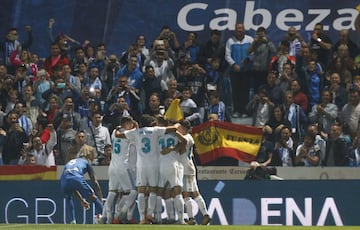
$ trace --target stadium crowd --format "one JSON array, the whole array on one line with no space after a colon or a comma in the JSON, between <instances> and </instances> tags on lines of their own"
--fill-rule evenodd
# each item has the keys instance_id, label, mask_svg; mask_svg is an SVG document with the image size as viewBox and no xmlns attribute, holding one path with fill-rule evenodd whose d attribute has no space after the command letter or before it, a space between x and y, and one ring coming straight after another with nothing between
<instances>
[{"instance_id":1,"label":"stadium crowd","mask_svg":"<svg viewBox=\"0 0 360 230\"><path fill-rule=\"evenodd\" d=\"M31 53L32 31L30 26L26 26L27 38L19 38L17 28L11 28L0 46L1 57L0 72L0 150L2 157L1 164L10 165L19 164L62 165L85 151L94 165L109 165L111 156L110 148L112 144L111 134L120 123L122 117L130 117L139 122L143 114L159 117L163 115L173 100L179 98L184 117L193 126L212 120L231 122L233 118L251 117L253 126L261 127L264 132L264 141L259 151L257 162L261 164L278 166L360 166L359 145L360 91L360 51L356 44L349 39L349 30L341 30L338 37L329 37L320 23L316 24L310 40L304 40L294 27L290 27L281 41L272 41L265 28L259 26L254 37L247 35L245 26L241 22L235 25L234 35L228 38L225 44L221 44L221 32L216 30L209 31L208 41L198 41L196 32L189 32L185 41L178 41L176 34L167 26L162 27L159 35L154 41L146 42L144 34L140 35L120 55L106 52L106 43L94 44L88 40L79 42L65 34L53 35L54 19L50 19L48 24L50 45L48 58L41 58L35 53ZM209 163L209 165L237 165L238 161L228 158ZM80 130L84 138L79 137Z\"/></svg>"}]
</instances>

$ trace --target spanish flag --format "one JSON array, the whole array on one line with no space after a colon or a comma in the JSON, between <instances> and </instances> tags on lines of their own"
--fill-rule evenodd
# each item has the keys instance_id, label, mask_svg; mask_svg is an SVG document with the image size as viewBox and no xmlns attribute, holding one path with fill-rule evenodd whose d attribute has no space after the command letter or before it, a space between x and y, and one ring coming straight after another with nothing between
<instances>
[{"instance_id":1,"label":"spanish flag","mask_svg":"<svg viewBox=\"0 0 360 230\"><path fill-rule=\"evenodd\" d=\"M180 106L180 99L177 98L172 101L169 107L165 113L165 119L167 120L176 121L180 121L184 119L184 116Z\"/></svg>"},{"instance_id":2,"label":"spanish flag","mask_svg":"<svg viewBox=\"0 0 360 230\"><path fill-rule=\"evenodd\" d=\"M57 167L55 166L48 167L44 166L36 165L27 165L29 166L23 165L2 165L4 166L0 166L0 181L3 180L57 180Z\"/></svg>"},{"instance_id":3,"label":"spanish flag","mask_svg":"<svg viewBox=\"0 0 360 230\"><path fill-rule=\"evenodd\" d=\"M255 160L263 139L263 133L261 129L256 127L235 124L226 122L216 121L209 121L193 128L193 136L200 160L202 165L222 157L229 157L237 159L237 160L250 163L250 162Z\"/></svg>"}]
</instances>

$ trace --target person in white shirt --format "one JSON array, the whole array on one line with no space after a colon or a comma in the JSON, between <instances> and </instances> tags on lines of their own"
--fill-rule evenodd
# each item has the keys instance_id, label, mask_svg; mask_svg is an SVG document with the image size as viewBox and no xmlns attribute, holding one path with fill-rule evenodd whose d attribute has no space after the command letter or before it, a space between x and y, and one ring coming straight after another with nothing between
<instances>
[{"instance_id":1,"label":"person in white shirt","mask_svg":"<svg viewBox=\"0 0 360 230\"><path fill-rule=\"evenodd\" d=\"M189 121L184 120L181 124L179 131L183 136L186 141L186 145L184 151L180 156L180 161L184 167L184 176L183 180L184 184L183 189L183 196L185 201L185 205L189 219L188 224L192 225L196 224L192 210L192 199L196 202L203 217L202 221L202 225L207 225L210 223L211 219L208 213L205 201L199 191L196 178L196 169L193 160L194 155L193 152L194 144L194 140L190 133L191 129L191 125Z\"/></svg>"},{"instance_id":2,"label":"person in white shirt","mask_svg":"<svg viewBox=\"0 0 360 230\"><path fill-rule=\"evenodd\" d=\"M94 160L93 164L98 164L97 158L101 157L104 152L104 148L106 144L111 144L111 140L109 131L107 127L103 126L102 125L102 119L101 112L97 111L96 111L92 113L92 126L88 127L85 131L87 136L86 138L88 142L88 145L93 146L95 147L97 151L97 155L95 160Z\"/></svg>"},{"instance_id":3,"label":"person in white shirt","mask_svg":"<svg viewBox=\"0 0 360 230\"><path fill-rule=\"evenodd\" d=\"M176 212L178 217L178 224L185 224L184 217L184 200L182 195L183 179L183 165L179 161L179 150L178 146L181 144L186 144L186 139L178 132L165 134L159 141L161 152L159 159L160 165L160 174L158 195L162 195L165 201L166 209L169 223L175 222L174 208ZM160 196L158 196L158 204L157 202L155 217L159 218L156 221L160 222L161 210L158 208L163 208L160 202ZM164 119L161 123L165 126L169 123ZM162 120L160 117L158 120Z\"/></svg>"}]
</instances>

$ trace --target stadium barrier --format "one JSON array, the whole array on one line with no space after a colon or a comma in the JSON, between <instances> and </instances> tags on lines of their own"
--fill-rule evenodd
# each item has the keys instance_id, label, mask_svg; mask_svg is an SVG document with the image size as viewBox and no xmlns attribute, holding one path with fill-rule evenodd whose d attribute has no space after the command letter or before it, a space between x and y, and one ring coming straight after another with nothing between
<instances>
[{"instance_id":1,"label":"stadium barrier","mask_svg":"<svg viewBox=\"0 0 360 230\"><path fill-rule=\"evenodd\" d=\"M200 180L199 187L208 207L209 212L213 219L212 224L221 225L300 225L304 226L315 225L334 225L338 226L347 225L360 225L358 213L360 198L357 193L360 189L360 184L358 180L294 180L270 181L223 180ZM0 215L0 223L30 223L34 224L45 223L67 223L68 212L63 195L60 189L60 181L1 181L0 200L0 207L3 215ZM93 223L94 207L87 211L81 209L79 202L75 202L77 209L77 223ZM201 222L201 215L195 203L193 203L193 210L196 215L197 221ZM106 197L108 182L105 180L99 181ZM166 218L165 209L162 215Z\"/></svg>"}]
</instances>

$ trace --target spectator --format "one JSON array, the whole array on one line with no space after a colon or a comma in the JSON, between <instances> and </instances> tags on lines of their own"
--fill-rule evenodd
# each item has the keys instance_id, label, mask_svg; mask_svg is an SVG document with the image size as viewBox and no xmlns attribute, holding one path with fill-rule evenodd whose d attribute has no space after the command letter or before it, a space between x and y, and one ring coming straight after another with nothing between
<instances>
[{"instance_id":1,"label":"spectator","mask_svg":"<svg viewBox=\"0 0 360 230\"><path fill-rule=\"evenodd\" d=\"M24 106L22 102L17 102L14 107L14 111L18 114L18 121L19 125L24 131L27 137L29 137L33 135L34 134L33 125L30 118L29 117L25 115L24 111L26 110L26 106L24 109Z\"/></svg>"},{"instance_id":2,"label":"spectator","mask_svg":"<svg viewBox=\"0 0 360 230\"><path fill-rule=\"evenodd\" d=\"M266 81L268 74L268 66L272 58L276 52L276 49L272 41L269 40L267 36L267 30L263 27L259 27L256 32L256 36L255 36L254 40L248 50L248 53L252 53L252 74L251 72L252 78L250 79L252 82L251 86L255 91L260 86L266 83Z\"/></svg>"},{"instance_id":3,"label":"spectator","mask_svg":"<svg viewBox=\"0 0 360 230\"><path fill-rule=\"evenodd\" d=\"M146 46L146 40L144 35L138 35L138 36L136 40L136 45L137 45L139 49L141 49L142 54L146 57L144 58L147 59L150 57L150 53L148 48Z\"/></svg>"},{"instance_id":4,"label":"spectator","mask_svg":"<svg viewBox=\"0 0 360 230\"><path fill-rule=\"evenodd\" d=\"M330 91L326 90L323 90L321 94L321 103L318 104L313 106L311 111L309 114L309 118L310 122L315 123L317 123L320 129L321 130L329 134L331 125L334 123L338 115L338 109L336 105L332 103L331 102L331 96Z\"/></svg>"},{"instance_id":5,"label":"spectator","mask_svg":"<svg viewBox=\"0 0 360 230\"><path fill-rule=\"evenodd\" d=\"M360 93L359 89L355 86L350 89L350 96L349 101L343 108L340 114L340 120L342 124L344 133L350 135L351 137L355 137L356 136L356 132L359 131L360 113Z\"/></svg>"},{"instance_id":6,"label":"spectator","mask_svg":"<svg viewBox=\"0 0 360 230\"><path fill-rule=\"evenodd\" d=\"M65 161L69 148L74 145L75 138L76 134L76 132L72 127L72 119L70 115L68 114L63 114L62 119L60 126L56 129L57 135L57 140L58 148L59 150L58 155L55 155L55 159L56 165L62 165L66 163Z\"/></svg>"},{"instance_id":7,"label":"spectator","mask_svg":"<svg viewBox=\"0 0 360 230\"><path fill-rule=\"evenodd\" d=\"M323 26L321 23L316 23L311 39L309 43L310 49L315 52L316 52L318 59L318 60L323 67L327 67L329 63L331 53L332 45L333 47L332 42L330 37L324 33Z\"/></svg>"},{"instance_id":8,"label":"spectator","mask_svg":"<svg viewBox=\"0 0 360 230\"><path fill-rule=\"evenodd\" d=\"M347 102L347 94L346 89L341 83L341 79L339 73L335 72L331 74L330 79L330 85L324 88L328 89L331 95L332 102L331 100L331 102L337 105L338 111L341 111L343 107Z\"/></svg>"},{"instance_id":9,"label":"spectator","mask_svg":"<svg viewBox=\"0 0 360 230\"><path fill-rule=\"evenodd\" d=\"M47 102L42 96L43 93L51 89L52 82L48 80L48 76L49 77L47 73L44 69L40 69L37 74L37 78L32 87L34 92L33 94L42 110L46 110Z\"/></svg>"},{"instance_id":10,"label":"spectator","mask_svg":"<svg viewBox=\"0 0 360 230\"><path fill-rule=\"evenodd\" d=\"M306 46L306 42L305 44L304 40L300 34L299 34L294 26L290 26L292 27L289 27L287 34L285 35L283 40L284 40L288 41L290 45L289 52L290 55L296 57L299 55L301 48L301 47Z\"/></svg>"},{"instance_id":11,"label":"spectator","mask_svg":"<svg viewBox=\"0 0 360 230\"><path fill-rule=\"evenodd\" d=\"M326 153L324 161L322 162L322 166L348 166L349 162L349 150L348 145L345 138L343 137L342 132L342 128L341 124L337 123L335 123L331 126L329 138L326 142Z\"/></svg>"},{"instance_id":12,"label":"spectator","mask_svg":"<svg viewBox=\"0 0 360 230\"><path fill-rule=\"evenodd\" d=\"M25 108L26 108L24 112L27 117L29 117L32 123L33 127L35 126L36 120L39 114L40 109L40 105L39 103L33 95L33 90L31 85L26 85L24 88L23 96L21 100L23 103Z\"/></svg>"},{"instance_id":13,"label":"spectator","mask_svg":"<svg viewBox=\"0 0 360 230\"><path fill-rule=\"evenodd\" d=\"M249 102L247 106L248 114L251 114L252 118L252 124L253 126L262 127L268 122L270 115L272 111L272 108L274 105L269 99L267 92L265 89L260 89L257 94L254 95L253 99Z\"/></svg>"},{"instance_id":14,"label":"spectator","mask_svg":"<svg viewBox=\"0 0 360 230\"><path fill-rule=\"evenodd\" d=\"M287 63L295 64L296 57L289 54L290 45L289 41L283 40L282 40L278 48L276 55L272 56L271 60L270 61L270 70L280 73L284 70L282 69L284 64Z\"/></svg>"},{"instance_id":15,"label":"spectator","mask_svg":"<svg viewBox=\"0 0 360 230\"><path fill-rule=\"evenodd\" d=\"M350 56L354 59L360 52L360 51L357 45L350 39L349 34L349 30L345 29L343 29L339 31L339 39L334 45L332 48L333 53L336 52L336 51L340 45L347 45L347 48L348 46Z\"/></svg>"},{"instance_id":16,"label":"spectator","mask_svg":"<svg viewBox=\"0 0 360 230\"><path fill-rule=\"evenodd\" d=\"M117 100L117 102L110 105L109 109L103 118L103 123L108 129L110 134L119 124L119 123L123 117L129 117L130 115L128 109L129 109L126 102L125 101L124 97L119 97Z\"/></svg>"},{"instance_id":17,"label":"spectator","mask_svg":"<svg viewBox=\"0 0 360 230\"><path fill-rule=\"evenodd\" d=\"M323 87L322 76L319 75L316 70L316 61L312 60L308 62L307 68L303 77L301 80L304 92L307 95L308 99L308 105L307 109L311 109L313 105L318 104L320 101L320 97L321 97L320 93ZM303 110L306 112L309 110Z\"/></svg>"},{"instance_id":18,"label":"spectator","mask_svg":"<svg viewBox=\"0 0 360 230\"><path fill-rule=\"evenodd\" d=\"M290 91L286 91L284 97L284 110L285 112L284 117L288 119L291 125L289 128L290 128L295 145L302 141L302 138L305 132L305 128L307 127L307 117L305 113L300 106L294 103L293 97L293 93Z\"/></svg>"},{"instance_id":19,"label":"spectator","mask_svg":"<svg viewBox=\"0 0 360 230\"><path fill-rule=\"evenodd\" d=\"M103 81L103 90L104 90L103 94L107 95L111 89L114 85L114 80L116 75L119 70L121 65L116 55L115 54L111 54L108 56L108 60L107 58L105 68L105 73Z\"/></svg>"},{"instance_id":20,"label":"spectator","mask_svg":"<svg viewBox=\"0 0 360 230\"><path fill-rule=\"evenodd\" d=\"M162 95L167 89L168 91L168 87L165 81L160 78L156 78L155 75L154 68L151 66L147 66L145 67L145 71L144 78L143 87L145 98L145 110L148 109L148 105L149 99L151 94L155 93L159 93L159 95ZM163 98L160 98L161 101L163 101Z\"/></svg>"},{"instance_id":21,"label":"spectator","mask_svg":"<svg viewBox=\"0 0 360 230\"><path fill-rule=\"evenodd\" d=\"M194 32L189 32L187 36L186 40L182 46L181 46L179 51L178 52L178 58L179 62L187 62L193 63L197 62L200 48L199 44L197 44L197 34Z\"/></svg>"},{"instance_id":22,"label":"spectator","mask_svg":"<svg viewBox=\"0 0 360 230\"><path fill-rule=\"evenodd\" d=\"M55 165L55 161L54 156L52 152L52 148L50 149L47 148L47 145L43 144L40 137L36 136L33 136L31 140L31 149L29 150L29 154L34 156L35 158L36 165L51 166Z\"/></svg>"},{"instance_id":23,"label":"spectator","mask_svg":"<svg viewBox=\"0 0 360 230\"><path fill-rule=\"evenodd\" d=\"M65 157L65 162L69 162L70 160L78 158L81 155L85 156L91 163L95 161L97 155L96 150L95 148L89 145L87 145L86 133L83 131L79 131L76 133L75 140L75 145L74 145L69 148Z\"/></svg>"},{"instance_id":24,"label":"spectator","mask_svg":"<svg viewBox=\"0 0 360 230\"><path fill-rule=\"evenodd\" d=\"M165 25L163 26L162 26L160 34L158 38L156 39L163 40L167 43L167 46L172 50L176 52L177 52L180 47L180 45L177 39L175 32L173 32L169 26Z\"/></svg>"},{"instance_id":25,"label":"spectator","mask_svg":"<svg viewBox=\"0 0 360 230\"><path fill-rule=\"evenodd\" d=\"M320 164L324 161L326 153L326 143L325 139L329 138L328 137L328 133L326 133L323 131L319 131L318 125L316 124L310 124L308 127L307 132L312 134L315 135L315 140L314 144L316 147L316 148L320 150Z\"/></svg>"},{"instance_id":26,"label":"spectator","mask_svg":"<svg viewBox=\"0 0 360 230\"><path fill-rule=\"evenodd\" d=\"M104 148L106 144L111 144L111 140L108 128L104 126L102 126L102 118L101 113L97 111L92 114L92 126L85 129L86 137L87 140L89 145L95 147L97 155L94 158L98 160L104 153ZM96 165L99 162L95 162Z\"/></svg>"},{"instance_id":27,"label":"spectator","mask_svg":"<svg viewBox=\"0 0 360 230\"><path fill-rule=\"evenodd\" d=\"M196 103L198 110L199 115L200 123L202 123L205 115L205 104L207 103L206 86L206 72L201 66L197 64L193 64L191 68L191 70L190 75L186 76L185 82L185 86L187 88L191 90L191 99ZM185 87L184 87L183 92L184 92ZM183 98L184 100L184 94L183 96L182 94ZM192 125L194 125L193 122Z\"/></svg>"},{"instance_id":28,"label":"spectator","mask_svg":"<svg viewBox=\"0 0 360 230\"><path fill-rule=\"evenodd\" d=\"M64 100L63 105L59 112L54 116L53 121L55 128L59 127L60 124L62 120L63 115L67 114L68 115L70 116L72 128L75 130L78 130L80 126L80 121L81 117L79 113L75 112L74 107L73 97L66 97Z\"/></svg>"},{"instance_id":29,"label":"spectator","mask_svg":"<svg viewBox=\"0 0 360 230\"><path fill-rule=\"evenodd\" d=\"M273 109L269 119L266 123L263 129L264 130L265 138L273 143L274 143L279 140L280 140L280 130L284 127L291 127L291 124L287 118L285 118L284 114L285 114L283 106L282 106L278 104L273 107Z\"/></svg>"},{"instance_id":30,"label":"spectator","mask_svg":"<svg viewBox=\"0 0 360 230\"><path fill-rule=\"evenodd\" d=\"M278 78L275 80L275 84L279 86L282 90L284 92L287 90L289 90L291 81L297 79L297 74L294 70L294 65L290 63L284 63L283 66L283 72L280 73Z\"/></svg>"},{"instance_id":31,"label":"spectator","mask_svg":"<svg viewBox=\"0 0 360 230\"><path fill-rule=\"evenodd\" d=\"M162 113L161 108L165 109L164 108L164 106L161 106L161 103L159 94L155 92L156 93L151 94L149 99L148 106L143 112L143 114L147 114L155 117L161 115L165 115L163 114Z\"/></svg>"},{"instance_id":32,"label":"spectator","mask_svg":"<svg viewBox=\"0 0 360 230\"><path fill-rule=\"evenodd\" d=\"M47 57L44 63L44 68L48 73L51 78L54 78L55 71L60 70L61 70L64 65L69 65L70 63L69 59L61 54L61 50L58 44L56 43L52 43L50 49L51 47L51 56Z\"/></svg>"},{"instance_id":33,"label":"spectator","mask_svg":"<svg viewBox=\"0 0 360 230\"><path fill-rule=\"evenodd\" d=\"M296 145L294 145L294 142L291 136L291 131L289 127L284 127L280 130L280 134L281 138L277 141L276 141L273 155L272 160L270 164L272 166L284 166L286 167L293 166L294 150L296 147Z\"/></svg>"},{"instance_id":34,"label":"spectator","mask_svg":"<svg viewBox=\"0 0 360 230\"><path fill-rule=\"evenodd\" d=\"M154 50L151 54L150 58L149 65L153 66L155 72L155 76L165 81L166 82L170 80L175 78L173 72L175 64L175 62L169 55L166 49L166 47L163 40L156 40L154 43Z\"/></svg>"},{"instance_id":35,"label":"spectator","mask_svg":"<svg viewBox=\"0 0 360 230\"><path fill-rule=\"evenodd\" d=\"M121 76L127 76L128 78L128 84L139 96L140 90L142 87L143 75L142 71L137 67L138 61L136 56L133 55L129 57L127 66L125 65L118 71L114 80L114 86L118 85L118 81Z\"/></svg>"},{"instance_id":36,"label":"spectator","mask_svg":"<svg viewBox=\"0 0 360 230\"><path fill-rule=\"evenodd\" d=\"M185 120L189 120L193 127L201 123L200 120L201 120L198 106L197 105L191 97L192 96L192 92L190 88L184 88L182 93L183 97L181 102L180 105L181 109L183 112Z\"/></svg>"},{"instance_id":37,"label":"spectator","mask_svg":"<svg viewBox=\"0 0 360 230\"><path fill-rule=\"evenodd\" d=\"M320 148L317 148L319 147L315 145L315 137L316 136L311 133L307 133L304 137L304 142L297 147L296 151L296 155L294 160L295 166L308 166L306 167L313 166L318 166L320 161Z\"/></svg>"},{"instance_id":38,"label":"spectator","mask_svg":"<svg viewBox=\"0 0 360 230\"><path fill-rule=\"evenodd\" d=\"M224 121L230 121L230 119L227 115L226 111L226 107L224 103L221 101L220 100L219 95L216 91L212 93L209 93L209 107L207 113L208 114L215 114L217 115L217 119L215 120Z\"/></svg>"},{"instance_id":39,"label":"spectator","mask_svg":"<svg viewBox=\"0 0 360 230\"><path fill-rule=\"evenodd\" d=\"M307 112L308 108L308 98L307 96L302 89L302 84L301 86L299 80L295 79L290 82L290 89L293 93L293 99L294 103L300 106L304 112Z\"/></svg>"},{"instance_id":40,"label":"spectator","mask_svg":"<svg viewBox=\"0 0 360 230\"><path fill-rule=\"evenodd\" d=\"M132 87L130 87L128 81L128 77L125 75L123 75L119 77L118 82L112 89L106 99L107 103L112 103L116 102L119 97L123 97L128 106L129 112L131 115L135 120L139 118L141 113L139 106L140 100L140 98Z\"/></svg>"},{"instance_id":41,"label":"spectator","mask_svg":"<svg viewBox=\"0 0 360 230\"><path fill-rule=\"evenodd\" d=\"M268 96L269 102L272 104L281 104L283 101L284 93L280 87L276 84L277 74L276 72L272 71L268 72L266 82L266 83L262 85L257 89L256 90L264 89L266 92Z\"/></svg>"},{"instance_id":42,"label":"spectator","mask_svg":"<svg viewBox=\"0 0 360 230\"><path fill-rule=\"evenodd\" d=\"M245 34L245 27L243 23L236 23L235 28L235 36L229 38L226 44L225 55L226 60L230 66L230 76L232 84L233 108L233 117L236 118L242 116L246 117L246 105L250 99L248 95L249 95L249 68L248 64L249 62L248 52L247 51L253 41L253 38Z\"/></svg>"},{"instance_id":43,"label":"spectator","mask_svg":"<svg viewBox=\"0 0 360 230\"><path fill-rule=\"evenodd\" d=\"M21 47L21 49L28 49L32 44L32 30L31 26L25 26L25 30L27 33L27 39L25 42L21 43L19 39L17 28L11 28L9 29L5 40L0 43L0 50L2 53L2 57L1 57L7 68L8 73L10 74L14 74L15 72L15 67L11 64L10 57L13 52L18 48L16 47Z\"/></svg>"},{"instance_id":44,"label":"spectator","mask_svg":"<svg viewBox=\"0 0 360 230\"><path fill-rule=\"evenodd\" d=\"M178 84L176 79L172 79L167 82L167 91L164 92L164 94L163 99L165 100L167 98L173 98L173 99L177 98L181 98L182 96L182 95L178 88Z\"/></svg>"},{"instance_id":45,"label":"spectator","mask_svg":"<svg viewBox=\"0 0 360 230\"><path fill-rule=\"evenodd\" d=\"M5 165L12 165L17 164L20 157L23 146L23 143L28 142L28 139L24 131L20 126L18 122L18 115L15 111L11 111L8 115L8 122L10 126L8 130L6 130L6 133L2 155L3 161Z\"/></svg>"},{"instance_id":46,"label":"spectator","mask_svg":"<svg viewBox=\"0 0 360 230\"><path fill-rule=\"evenodd\" d=\"M72 70L70 65L65 65L63 66L64 78L68 88L70 89L73 88L78 91L80 92L81 86L81 82L79 77L75 76L72 74Z\"/></svg>"},{"instance_id":47,"label":"spectator","mask_svg":"<svg viewBox=\"0 0 360 230\"><path fill-rule=\"evenodd\" d=\"M25 76L29 78L31 83L36 80L37 75L38 67L35 63L33 63L30 51L28 50L21 50L21 47L19 47L11 54L10 59L10 60L12 64L15 68L16 69L20 67L23 67L25 70Z\"/></svg>"}]
</instances>

